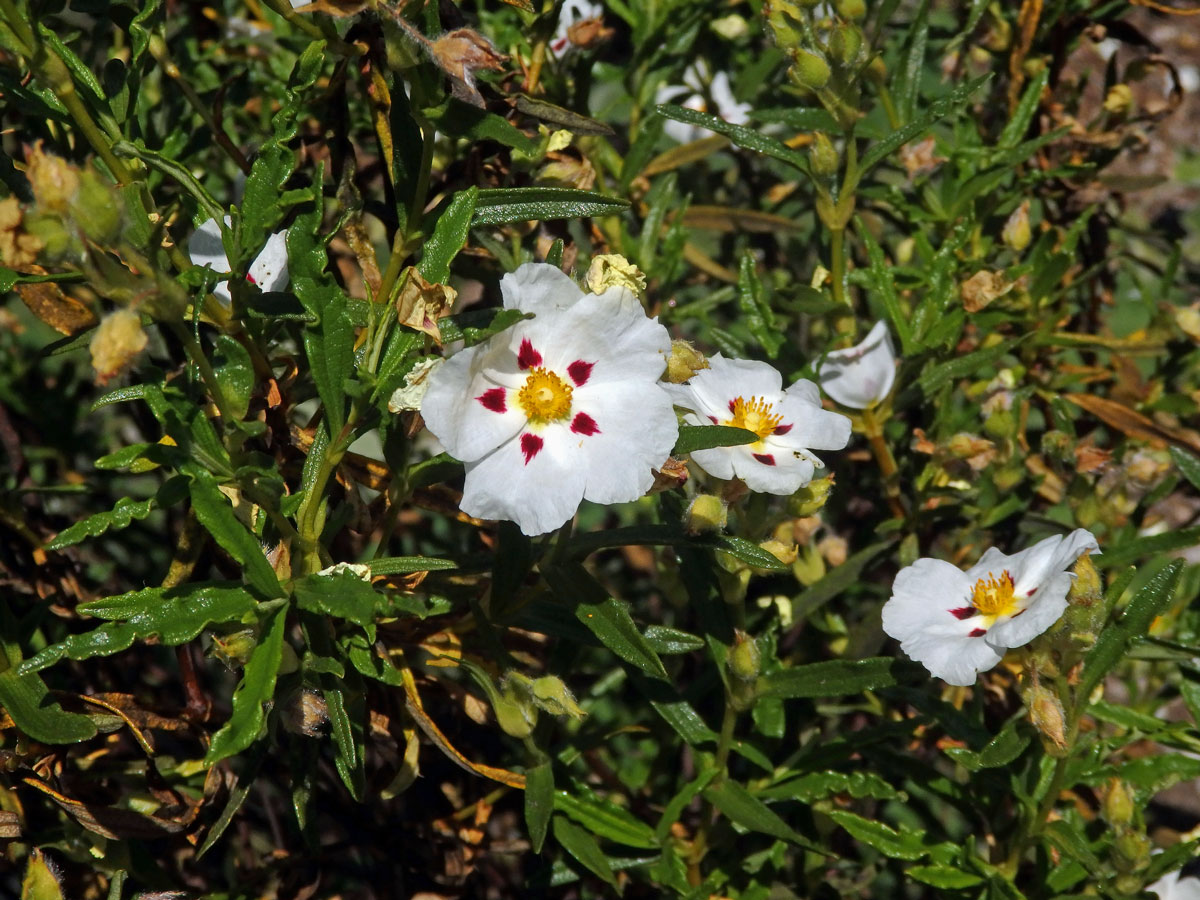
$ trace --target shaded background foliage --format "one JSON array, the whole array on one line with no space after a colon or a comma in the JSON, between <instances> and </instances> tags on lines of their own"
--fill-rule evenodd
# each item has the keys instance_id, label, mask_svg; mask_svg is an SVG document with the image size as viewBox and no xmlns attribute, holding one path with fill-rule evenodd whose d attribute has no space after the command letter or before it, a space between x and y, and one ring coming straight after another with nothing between
<instances>
[{"instance_id":1,"label":"shaded background foliage","mask_svg":"<svg viewBox=\"0 0 1200 900\"><path fill-rule=\"evenodd\" d=\"M1194 30L1159 4L873 2L858 32L852 3L819 12L833 27L798 39L785 6L611 2L567 52L549 50L559 10L504 6L318 4L299 14L282 5L0 4L4 134L0 174L26 219L4 222L6 303L0 339L2 694L0 890L46 897L91 897L170 891L214 897L603 896L619 888L628 896L1129 896L1194 855L1200 812L1197 526L1200 260ZM828 460L836 482L825 507L813 495L740 500L725 537L685 536L679 523L698 480L620 509L583 508L573 537L531 542L510 527L474 524L455 512L461 469L431 449L414 413L390 414L386 402L412 364L440 342L395 320L402 285L450 283L458 300L438 339L478 338L513 321L495 314L500 274L547 257L579 273L601 252L620 252L647 273L649 311L706 351L772 360L790 379L882 317L900 341L903 367L871 452L862 437ZM1028 720L1030 658L989 672L974 689L945 688L884 641L878 611L897 568L924 554L970 563L989 545L1012 549L1077 526L1096 532L1113 614L1082 671L1060 673L1081 727L1067 754ZM211 284L179 252L197 224L236 205L229 249L241 272L273 231L288 228L292 288L266 296L237 283L231 310L199 301ZM496 725L497 682L506 670L562 677L588 714L583 720L545 715L525 741ZM129 372L101 386L85 353L96 324L117 306L143 314L150 343ZM659 104L662 87L701 80L712 114L720 72L749 111L745 131ZM40 152L99 173L104 189L63 204L28 170ZM727 665L739 628L755 637L765 680L740 710ZM793 50L834 59L836 96L822 96ZM680 147L664 130L664 114L719 127ZM312 573L341 561L372 563L373 583ZM1085 653L1091 645L1053 632L1046 653ZM822 211L822 196L856 198L847 220ZM43 242L37 261L18 257L23 232ZM862 181L848 185L850 127ZM845 281L837 276L836 231L844 232ZM896 460L897 476L881 473L879 445Z\"/></svg>"}]
</instances>

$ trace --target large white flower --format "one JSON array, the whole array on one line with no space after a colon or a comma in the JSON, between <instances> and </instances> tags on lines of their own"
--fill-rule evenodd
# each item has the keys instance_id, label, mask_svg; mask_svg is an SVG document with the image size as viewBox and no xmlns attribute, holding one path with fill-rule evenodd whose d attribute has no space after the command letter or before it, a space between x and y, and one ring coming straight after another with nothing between
<instances>
[{"instance_id":1,"label":"large white flower","mask_svg":"<svg viewBox=\"0 0 1200 900\"><path fill-rule=\"evenodd\" d=\"M653 485L652 471L666 460L679 432L670 397L657 382L671 348L666 328L646 316L638 300L627 289L613 288L601 294L586 294L555 266L526 263L500 281L505 307L536 315L478 345L459 352L433 373L420 409L427 425L451 455L467 464L462 510L475 517L514 520L525 534L535 535L551 531L570 519L582 499L606 504L635 500Z\"/></svg>"},{"instance_id":2,"label":"large white flower","mask_svg":"<svg viewBox=\"0 0 1200 900\"><path fill-rule=\"evenodd\" d=\"M864 340L856 346L826 354L817 374L821 389L842 406L853 409L865 409L875 406L886 398L893 387L896 371L896 357L890 334L885 323L881 321L876 323Z\"/></svg>"},{"instance_id":3,"label":"large white flower","mask_svg":"<svg viewBox=\"0 0 1200 900\"><path fill-rule=\"evenodd\" d=\"M288 259L284 232L276 232L269 237L263 249L250 266L246 278L264 292L280 291L286 288L289 282ZM188 240L188 253L193 264L202 267L207 266L221 274L230 273L231 269L222 240L220 228L215 219L210 218L202 224ZM232 303L228 281L221 281L213 287L212 293L225 304ZM227 226L232 220L227 215L224 220Z\"/></svg>"},{"instance_id":4,"label":"large white flower","mask_svg":"<svg viewBox=\"0 0 1200 900\"><path fill-rule=\"evenodd\" d=\"M676 405L691 411L683 417L689 425L716 424L743 428L757 433L759 440L750 444L694 451L691 458L708 473L721 479L741 478L752 491L788 495L811 482L816 468L824 465L810 450L839 450L847 445L852 427L848 417L822 409L816 384L802 379L783 391L781 374L767 363L725 358L718 353L709 358L709 368L698 371L685 385L667 385Z\"/></svg>"},{"instance_id":5,"label":"large white flower","mask_svg":"<svg viewBox=\"0 0 1200 900\"><path fill-rule=\"evenodd\" d=\"M1155 894L1162 900L1200 900L1200 878L1193 876L1181 877L1182 871L1178 870L1165 875L1146 887L1146 891Z\"/></svg>"},{"instance_id":6,"label":"large white flower","mask_svg":"<svg viewBox=\"0 0 1200 900\"><path fill-rule=\"evenodd\" d=\"M752 106L747 103L739 103L733 93L728 75L724 72L717 72L711 79L707 90L712 102L711 108L706 100L704 83L707 79L708 67L703 61L698 61L686 69L683 76L683 85L662 85L656 92L655 102L659 104L672 103L701 112L705 112L723 119L731 124L744 125L748 120ZM710 130L674 120L666 120L664 124L665 133L680 143L688 143L710 135Z\"/></svg>"},{"instance_id":7,"label":"large white flower","mask_svg":"<svg viewBox=\"0 0 1200 900\"><path fill-rule=\"evenodd\" d=\"M891 597L882 609L883 631L900 642L905 653L948 683L963 686L973 684L978 673L997 665L1006 649L1024 645L1053 625L1065 611L1073 574L1068 570L1084 552L1099 550L1092 533L1079 528L1067 536L1053 536L1010 556L990 547L976 565L964 572L948 562L924 557L897 573Z\"/></svg>"}]
</instances>

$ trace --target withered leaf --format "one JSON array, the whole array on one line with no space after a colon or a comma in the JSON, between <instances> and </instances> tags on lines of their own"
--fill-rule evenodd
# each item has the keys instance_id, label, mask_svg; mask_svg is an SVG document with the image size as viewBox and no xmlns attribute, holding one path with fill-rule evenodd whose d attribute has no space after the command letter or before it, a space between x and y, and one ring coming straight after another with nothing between
<instances>
[{"instance_id":1,"label":"withered leaf","mask_svg":"<svg viewBox=\"0 0 1200 900\"><path fill-rule=\"evenodd\" d=\"M92 310L79 301L66 295L58 285L52 282L18 283L15 288L26 306L42 321L64 335L71 336L97 325L97 319Z\"/></svg>"},{"instance_id":2,"label":"withered leaf","mask_svg":"<svg viewBox=\"0 0 1200 900\"><path fill-rule=\"evenodd\" d=\"M1131 437L1147 441L1160 446L1165 443L1177 445L1200 453L1200 440L1190 433L1160 425L1137 411L1109 399L1087 394L1065 394L1064 399L1084 409L1112 427Z\"/></svg>"},{"instance_id":3,"label":"withered leaf","mask_svg":"<svg viewBox=\"0 0 1200 900\"><path fill-rule=\"evenodd\" d=\"M53 800L86 829L107 838L115 840L134 839L153 839L184 831L184 825L168 820L149 816L126 809L88 804L67 797L36 778L24 777L24 782L49 796Z\"/></svg>"},{"instance_id":4,"label":"withered leaf","mask_svg":"<svg viewBox=\"0 0 1200 900\"><path fill-rule=\"evenodd\" d=\"M454 289L446 285L432 283L424 279L415 268L410 268L398 299L398 321L402 324L427 334L440 344L442 340L437 321L450 313L457 294Z\"/></svg>"},{"instance_id":5,"label":"withered leaf","mask_svg":"<svg viewBox=\"0 0 1200 900\"><path fill-rule=\"evenodd\" d=\"M446 33L429 44L429 51L435 62L451 80L453 97L479 108L485 108L483 98L475 85L475 73L481 70L503 71L503 63L509 58L495 50L487 39L471 29L462 28Z\"/></svg>"}]
</instances>

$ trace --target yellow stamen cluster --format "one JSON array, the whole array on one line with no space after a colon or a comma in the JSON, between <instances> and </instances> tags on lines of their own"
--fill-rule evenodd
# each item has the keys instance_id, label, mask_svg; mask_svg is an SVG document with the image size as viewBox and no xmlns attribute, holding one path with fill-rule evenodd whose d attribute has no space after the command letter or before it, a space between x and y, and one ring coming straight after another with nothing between
<instances>
[{"instance_id":1,"label":"yellow stamen cluster","mask_svg":"<svg viewBox=\"0 0 1200 900\"><path fill-rule=\"evenodd\" d=\"M531 422L544 424L568 418L571 409L572 387L556 374L542 367L538 367L531 370L518 394L517 400L519 405Z\"/></svg>"},{"instance_id":2,"label":"yellow stamen cluster","mask_svg":"<svg viewBox=\"0 0 1200 900\"><path fill-rule=\"evenodd\" d=\"M734 401L732 418L726 421L725 425L742 428L754 432L761 439L769 436L782 421L782 415L772 415L773 405L758 397L752 397L749 402L739 396Z\"/></svg>"},{"instance_id":3,"label":"yellow stamen cluster","mask_svg":"<svg viewBox=\"0 0 1200 900\"><path fill-rule=\"evenodd\" d=\"M994 576L979 579L973 589L971 602L981 615L995 617L1014 614L1017 610L1014 595L1014 584L1011 574L1006 571L998 578Z\"/></svg>"}]
</instances>

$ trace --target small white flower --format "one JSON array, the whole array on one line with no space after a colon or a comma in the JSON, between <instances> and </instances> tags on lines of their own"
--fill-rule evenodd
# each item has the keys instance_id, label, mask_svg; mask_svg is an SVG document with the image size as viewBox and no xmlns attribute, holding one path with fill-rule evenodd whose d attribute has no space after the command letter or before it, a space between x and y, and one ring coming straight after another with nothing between
<instances>
[{"instance_id":1,"label":"small white flower","mask_svg":"<svg viewBox=\"0 0 1200 900\"><path fill-rule=\"evenodd\" d=\"M842 406L853 409L865 409L873 407L883 401L892 390L896 371L896 357L890 334L885 323L881 321L876 323L864 340L856 346L828 353L822 362L818 374L819 385L829 396Z\"/></svg>"},{"instance_id":2,"label":"small white flower","mask_svg":"<svg viewBox=\"0 0 1200 900\"><path fill-rule=\"evenodd\" d=\"M719 117L732 124L742 125L747 123L752 106L747 103L739 103L733 95L728 74L719 72L711 78L708 90L712 100L712 109L707 105L704 83L707 79L708 67L703 61L697 61L684 72L683 85L663 85L658 88L655 100L657 104L671 103ZM667 120L664 125L664 133L680 143L688 143L710 135L710 130L673 120Z\"/></svg>"},{"instance_id":3,"label":"small white flower","mask_svg":"<svg viewBox=\"0 0 1200 900\"><path fill-rule=\"evenodd\" d=\"M1181 869L1163 876L1153 883L1147 886L1145 890L1156 895L1162 900L1200 900L1200 878L1190 876L1181 878Z\"/></svg>"},{"instance_id":4,"label":"small white flower","mask_svg":"<svg viewBox=\"0 0 1200 900\"><path fill-rule=\"evenodd\" d=\"M709 368L697 371L685 385L667 385L676 405L691 411L683 418L691 425L717 424L742 428L755 432L760 440L750 444L694 451L691 458L708 473L721 479L741 478L752 491L789 495L811 482L816 468L824 465L810 450L839 450L847 445L852 427L848 417L822 409L816 384L805 380L797 381L784 392L780 373L768 364L756 361L727 359L718 354L709 357Z\"/></svg>"},{"instance_id":5,"label":"small white flower","mask_svg":"<svg viewBox=\"0 0 1200 900\"><path fill-rule=\"evenodd\" d=\"M582 22L597 19L602 19L604 12L604 5L594 0L566 0L561 8L556 29L549 46L553 53L560 55L566 51L571 45L569 32L572 27Z\"/></svg>"},{"instance_id":6,"label":"small white flower","mask_svg":"<svg viewBox=\"0 0 1200 900\"><path fill-rule=\"evenodd\" d=\"M978 673L997 665L1006 649L1024 645L1051 627L1065 611L1073 574L1068 571L1082 553L1099 550L1095 536L1080 528L1066 536L1053 536L1010 556L990 547L976 565L964 572L948 562L924 557L897 573L891 597L882 609L883 631L900 642L902 650L911 658L922 663L934 675L956 686L972 685Z\"/></svg>"},{"instance_id":7,"label":"small white flower","mask_svg":"<svg viewBox=\"0 0 1200 900\"><path fill-rule=\"evenodd\" d=\"M664 463L679 433L670 398L658 383L672 344L665 328L646 316L638 300L627 289L613 288L601 294L586 294L555 266L526 263L500 281L505 307L536 315L478 345L459 352L433 373L420 409L427 426L452 455L467 464L461 509L473 517L514 520L525 534L535 535L554 530L571 518L582 499L605 504L630 501L642 496L653 484L652 469Z\"/></svg>"},{"instance_id":8,"label":"small white flower","mask_svg":"<svg viewBox=\"0 0 1200 900\"><path fill-rule=\"evenodd\" d=\"M280 291L286 288L289 282L288 259L284 232L276 232L269 237L263 249L250 266L246 279L264 292ZM230 273L231 269L221 237L221 231L215 219L210 218L202 224L188 240L188 253L193 264L201 267L208 266L220 274ZM212 293L225 304L232 303L228 281L222 281L213 286ZM232 220L227 215L224 220L227 226Z\"/></svg>"}]
</instances>

